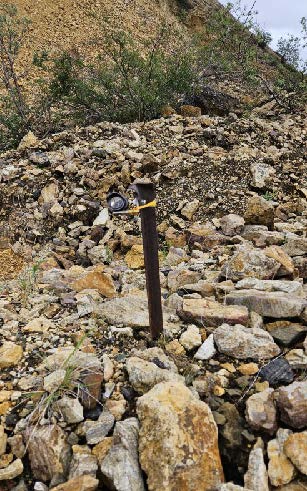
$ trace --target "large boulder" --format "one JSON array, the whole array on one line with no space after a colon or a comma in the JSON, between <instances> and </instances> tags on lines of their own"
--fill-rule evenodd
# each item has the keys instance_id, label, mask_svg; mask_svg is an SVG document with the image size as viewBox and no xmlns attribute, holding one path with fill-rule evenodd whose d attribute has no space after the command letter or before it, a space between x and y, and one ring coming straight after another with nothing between
<instances>
[{"instance_id":1,"label":"large boulder","mask_svg":"<svg viewBox=\"0 0 307 491\"><path fill-rule=\"evenodd\" d=\"M218 435L217 428L210 409L207 404L197 399L185 385L179 382L165 382L157 385L150 391L139 399L137 405L137 412L141 425L139 447L140 462L142 468L148 476L148 490L153 491L172 491L187 490L208 491L217 488L223 480L223 475L218 446Z\"/></svg>"}]
</instances>

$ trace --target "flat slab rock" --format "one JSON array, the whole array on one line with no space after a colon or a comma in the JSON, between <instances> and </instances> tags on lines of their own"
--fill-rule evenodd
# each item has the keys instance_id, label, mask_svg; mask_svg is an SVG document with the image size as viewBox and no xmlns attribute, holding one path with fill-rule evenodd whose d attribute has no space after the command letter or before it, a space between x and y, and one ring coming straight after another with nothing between
<instances>
[{"instance_id":1,"label":"flat slab rock","mask_svg":"<svg viewBox=\"0 0 307 491\"><path fill-rule=\"evenodd\" d=\"M307 304L306 300L302 298L286 294L282 292L266 292L253 289L249 290L245 290L233 291L227 295L226 300L227 305L241 305L245 306L249 309L254 311L263 316L275 318L290 318L300 316Z\"/></svg>"},{"instance_id":2,"label":"flat slab rock","mask_svg":"<svg viewBox=\"0 0 307 491\"><path fill-rule=\"evenodd\" d=\"M139 294L130 294L123 297L111 299L105 302L99 306L99 314L110 324L117 326L122 326L140 329L149 326L148 306L146 294L141 293ZM164 326L166 330L168 329L172 330L175 325L169 322L170 316L176 314L173 310L166 308L163 309Z\"/></svg>"},{"instance_id":3,"label":"flat slab rock","mask_svg":"<svg viewBox=\"0 0 307 491\"><path fill-rule=\"evenodd\" d=\"M244 306L226 306L215 301L207 299L183 299L183 303L181 308L178 312L178 314L184 321L193 322L201 326L206 325L216 327L226 322L229 324L247 324L249 319L249 314L247 308Z\"/></svg>"},{"instance_id":4,"label":"flat slab rock","mask_svg":"<svg viewBox=\"0 0 307 491\"><path fill-rule=\"evenodd\" d=\"M267 332L262 329L256 328L247 328L241 325L230 326L229 324L223 324L215 330L213 334L215 343L219 351L229 356L240 359L246 359L250 358L256 360L263 360L272 358L280 353L280 349L274 342L273 338Z\"/></svg>"}]
</instances>

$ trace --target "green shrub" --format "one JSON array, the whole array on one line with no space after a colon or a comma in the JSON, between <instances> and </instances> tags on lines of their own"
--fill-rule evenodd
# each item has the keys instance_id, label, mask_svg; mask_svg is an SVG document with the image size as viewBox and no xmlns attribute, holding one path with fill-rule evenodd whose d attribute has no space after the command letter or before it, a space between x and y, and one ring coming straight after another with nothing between
<instances>
[{"instance_id":1,"label":"green shrub","mask_svg":"<svg viewBox=\"0 0 307 491\"><path fill-rule=\"evenodd\" d=\"M170 50L169 40L166 30L162 30L158 37L142 52L130 37L121 32L109 38L103 52L93 64L89 64L66 53L54 62L52 78L49 88L49 93L54 100L65 101L74 107L77 111L85 113L90 117L122 122L141 121L147 120L158 116L163 105L176 103L180 96L192 90L197 82L198 75L195 56L192 46L184 47L182 43L176 50Z\"/></svg>"}]
</instances>

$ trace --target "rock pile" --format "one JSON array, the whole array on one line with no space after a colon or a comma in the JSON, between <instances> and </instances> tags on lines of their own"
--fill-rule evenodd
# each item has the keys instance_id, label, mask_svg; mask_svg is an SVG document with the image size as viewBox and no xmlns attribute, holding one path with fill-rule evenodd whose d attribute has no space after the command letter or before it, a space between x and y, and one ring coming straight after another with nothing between
<instances>
[{"instance_id":1,"label":"rock pile","mask_svg":"<svg viewBox=\"0 0 307 491\"><path fill-rule=\"evenodd\" d=\"M300 115L266 119L254 114L249 118L174 117L144 124L124 126L106 123L56 135L45 140L25 139L20 149L0 156L1 224L3 239L0 243L1 286L0 295L0 488L6 490L93 491L97 489L124 491L191 491L228 490L265 491L277 486L286 491L306 486L307 370L307 290L306 185L303 180L303 120ZM165 333L155 344L150 340L139 219L112 219L105 205L106 192L115 187L123 192L135 178L149 177L156 183L159 206L160 266Z\"/></svg>"}]
</instances>

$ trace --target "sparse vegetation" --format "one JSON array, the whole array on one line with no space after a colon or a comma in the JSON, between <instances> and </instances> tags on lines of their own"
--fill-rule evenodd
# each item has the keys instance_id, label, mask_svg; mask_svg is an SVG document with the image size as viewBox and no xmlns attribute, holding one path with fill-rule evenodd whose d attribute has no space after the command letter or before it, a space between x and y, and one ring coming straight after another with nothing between
<instances>
[{"instance_id":1,"label":"sparse vegetation","mask_svg":"<svg viewBox=\"0 0 307 491\"><path fill-rule=\"evenodd\" d=\"M23 303L26 306L28 303L30 295L34 293L37 282L37 279L40 269L41 260L26 268L21 274L18 279L19 287L22 293L22 297Z\"/></svg>"},{"instance_id":2,"label":"sparse vegetation","mask_svg":"<svg viewBox=\"0 0 307 491\"><path fill-rule=\"evenodd\" d=\"M161 107L167 104L176 105L182 98L198 91L213 75L216 80L230 78L249 89L262 87L263 93L286 109L294 109L297 102L304 103L306 92L305 66L299 58L299 47L306 45L306 19L302 18L302 38L290 37L279 41L278 47L282 62L269 50L264 50L272 40L270 34L262 29L255 20L254 2L251 8L243 8L239 0L221 9L213 7L209 12L204 32L192 41L188 41L172 26L164 25L157 36L142 47L124 32L113 32L102 45L97 46L98 56L93 63L82 57L76 52L63 52L53 59L46 50L33 53L33 66L38 67L42 78L31 81L36 86L31 93L31 102L25 94L23 81L30 73L30 68L23 74L17 70L16 61L29 27L29 21L19 16L16 7L4 3L0 8L0 150L15 146L29 129L41 136L62 129L70 125L92 123L102 120L125 122L148 120L159 116ZM189 3L179 4L184 12L189 11ZM266 73L264 66L271 68Z\"/></svg>"}]
</instances>

